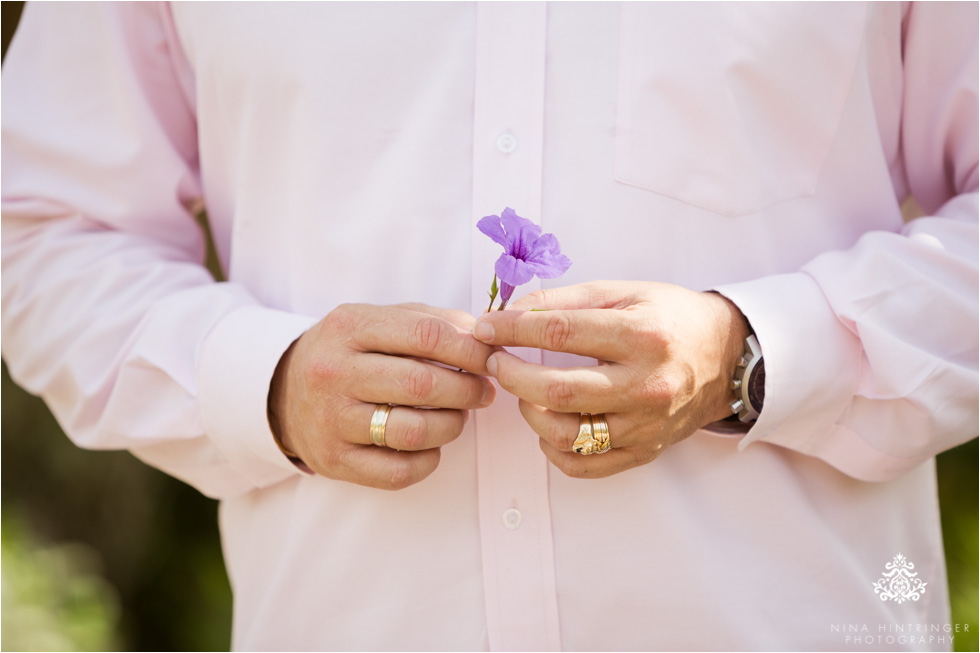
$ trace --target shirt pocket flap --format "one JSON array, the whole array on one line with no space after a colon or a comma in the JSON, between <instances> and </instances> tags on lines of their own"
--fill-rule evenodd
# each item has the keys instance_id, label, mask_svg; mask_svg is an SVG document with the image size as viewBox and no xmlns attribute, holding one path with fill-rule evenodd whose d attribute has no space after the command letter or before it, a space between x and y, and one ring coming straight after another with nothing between
<instances>
[{"instance_id":1,"label":"shirt pocket flap","mask_svg":"<svg viewBox=\"0 0 980 653\"><path fill-rule=\"evenodd\" d=\"M778 201L813 195L844 108L863 40L866 6L850 3L688 3L623 3L616 136L616 180L725 215L753 214Z\"/></svg>"}]
</instances>

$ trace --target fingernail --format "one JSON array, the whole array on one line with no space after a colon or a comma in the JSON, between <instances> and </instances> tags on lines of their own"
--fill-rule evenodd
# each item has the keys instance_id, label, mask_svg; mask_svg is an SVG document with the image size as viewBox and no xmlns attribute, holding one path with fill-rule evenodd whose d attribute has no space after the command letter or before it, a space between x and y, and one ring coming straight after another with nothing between
<instances>
[{"instance_id":1,"label":"fingernail","mask_svg":"<svg viewBox=\"0 0 980 653\"><path fill-rule=\"evenodd\" d=\"M484 389L483 395L481 401L481 407L485 407L490 405L493 401L495 397L495 389L492 383L487 383Z\"/></svg>"},{"instance_id":2,"label":"fingernail","mask_svg":"<svg viewBox=\"0 0 980 653\"><path fill-rule=\"evenodd\" d=\"M492 341L494 334L493 325L486 321L479 321L475 324L474 331L474 336L479 340L486 342Z\"/></svg>"},{"instance_id":3,"label":"fingernail","mask_svg":"<svg viewBox=\"0 0 980 653\"><path fill-rule=\"evenodd\" d=\"M491 376L496 377L497 369L497 361L495 355L489 357L486 363L486 366Z\"/></svg>"}]
</instances>

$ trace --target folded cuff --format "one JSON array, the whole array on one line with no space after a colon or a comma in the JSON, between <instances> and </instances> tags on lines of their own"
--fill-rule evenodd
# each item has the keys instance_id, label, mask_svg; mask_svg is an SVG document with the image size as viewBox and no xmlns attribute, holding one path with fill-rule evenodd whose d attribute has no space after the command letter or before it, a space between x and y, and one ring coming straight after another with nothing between
<instances>
[{"instance_id":1,"label":"folded cuff","mask_svg":"<svg viewBox=\"0 0 980 653\"><path fill-rule=\"evenodd\" d=\"M279 360L290 344L317 321L313 318L262 307L248 306L230 313L217 324L205 340L198 361L199 395L205 427L212 440L235 467L257 487L268 486L300 472L279 449L274 439L268 422L267 405L270 383Z\"/></svg>"},{"instance_id":2,"label":"folded cuff","mask_svg":"<svg viewBox=\"0 0 980 653\"><path fill-rule=\"evenodd\" d=\"M838 318L817 283L803 272L770 276L751 281L721 286L713 289L734 302L750 322L760 344L765 361L766 371L764 408L758 419L739 444L740 450L757 441L767 442L826 459L827 452L822 451L821 438L832 430L836 421L847 407L857 387L862 357L860 341ZM827 460L839 468L842 461Z\"/></svg>"}]
</instances>

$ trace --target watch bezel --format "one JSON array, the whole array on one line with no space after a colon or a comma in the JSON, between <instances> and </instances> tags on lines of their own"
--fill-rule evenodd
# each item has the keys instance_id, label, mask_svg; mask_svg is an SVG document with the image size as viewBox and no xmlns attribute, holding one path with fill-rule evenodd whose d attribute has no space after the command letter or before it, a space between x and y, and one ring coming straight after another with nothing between
<instances>
[{"instance_id":1,"label":"watch bezel","mask_svg":"<svg viewBox=\"0 0 980 653\"><path fill-rule=\"evenodd\" d=\"M761 348L755 335L749 335L745 341L745 351L742 357L746 365L737 367L736 378L739 382L739 397L742 402L742 407L737 416L741 422L748 422L756 420L760 414L758 408L752 404L749 391L752 374L763 359Z\"/></svg>"}]
</instances>

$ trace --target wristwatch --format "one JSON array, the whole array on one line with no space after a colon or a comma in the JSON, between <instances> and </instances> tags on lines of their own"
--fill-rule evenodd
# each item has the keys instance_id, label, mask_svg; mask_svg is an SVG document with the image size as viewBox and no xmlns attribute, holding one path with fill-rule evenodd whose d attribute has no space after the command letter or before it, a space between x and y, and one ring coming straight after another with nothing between
<instances>
[{"instance_id":1,"label":"wristwatch","mask_svg":"<svg viewBox=\"0 0 980 653\"><path fill-rule=\"evenodd\" d=\"M756 421L763 407L765 395L765 372L764 361L758 341L754 334L747 337L745 341L745 350L737 365L734 378L732 382L732 389L736 391L736 397L730 404L734 419L735 414L742 423Z\"/></svg>"}]
</instances>

